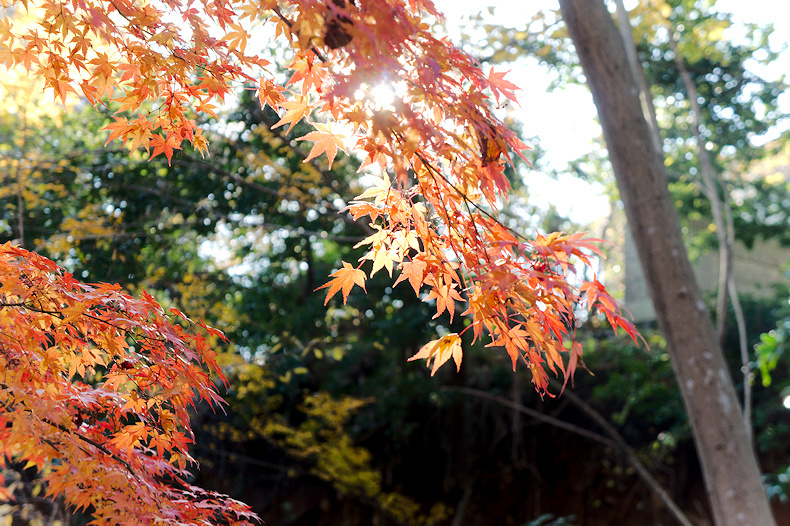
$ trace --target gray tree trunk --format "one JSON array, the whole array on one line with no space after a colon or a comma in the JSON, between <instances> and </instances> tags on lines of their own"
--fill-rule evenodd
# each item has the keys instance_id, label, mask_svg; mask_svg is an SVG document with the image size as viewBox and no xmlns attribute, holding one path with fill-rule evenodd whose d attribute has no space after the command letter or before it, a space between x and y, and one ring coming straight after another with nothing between
<instances>
[{"instance_id":1,"label":"gray tree trunk","mask_svg":"<svg viewBox=\"0 0 790 526\"><path fill-rule=\"evenodd\" d=\"M639 89L629 68L623 43L603 0L560 0L561 10L582 65L596 105L623 203L652 297L659 325L667 340L672 364L690 421L715 521L718 526L767 526L775 524L761 480L756 458L749 444L739 403L707 308L700 293L684 246L676 213L667 188L667 179L662 157L653 149L649 125L644 118L638 95Z\"/></svg>"}]
</instances>

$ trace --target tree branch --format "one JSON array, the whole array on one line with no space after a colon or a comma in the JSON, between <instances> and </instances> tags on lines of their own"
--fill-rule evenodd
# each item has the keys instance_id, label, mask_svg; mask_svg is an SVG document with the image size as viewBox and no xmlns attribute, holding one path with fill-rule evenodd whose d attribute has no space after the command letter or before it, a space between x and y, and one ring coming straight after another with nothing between
<instances>
[{"instance_id":1,"label":"tree branch","mask_svg":"<svg viewBox=\"0 0 790 526\"><path fill-rule=\"evenodd\" d=\"M600 443L614 449L619 449L618 443L604 436L559 419L550 416L500 396L491 394L485 391L466 387L455 387L447 386L442 388L443 391L453 392L457 392L489 400L548 424L571 432Z\"/></svg>"},{"instance_id":2,"label":"tree branch","mask_svg":"<svg viewBox=\"0 0 790 526\"><path fill-rule=\"evenodd\" d=\"M135 472L130 464L116 454L108 450L105 446L98 442L75 431L71 430L60 424L52 422L47 419L42 419L43 422L61 431L77 438L93 446L106 455L120 463L133 477L140 479L139 475ZM90 454L90 452L83 450L84 452ZM50 445L55 446L47 440Z\"/></svg>"},{"instance_id":3,"label":"tree branch","mask_svg":"<svg viewBox=\"0 0 790 526\"><path fill-rule=\"evenodd\" d=\"M563 395L594 420L606 433L610 438L544 414L500 396L495 395L476 389L464 387L443 387L443 391L454 391L490 400L549 424L596 441L621 452L647 486L658 495L668 509L682 526L694 526L669 495L636 456L632 449L608 421L599 413L571 391L565 390ZM549 383L556 388L562 388L561 384L549 378Z\"/></svg>"},{"instance_id":4,"label":"tree branch","mask_svg":"<svg viewBox=\"0 0 790 526\"><path fill-rule=\"evenodd\" d=\"M698 101L698 91L681 55L675 36L675 28L669 20L664 20L669 36L669 42L690 103L692 120L692 130L698 146L698 155L703 186L703 192L710 202L719 246L719 265L718 290L716 310L719 345L723 347L727 324L727 304L732 303L736 316L739 335L739 344L744 380L744 396L743 403L744 423L748 440L753 445L753 435L751 423L751 395L749 357L746 343L745 324L739 298L735 289L735 282L732 263L733 257L734 231L730 208L726 193L723 200L719 194L719 189L716 183L717 175L711 155L705 145L705 140L702 135L702 113Z\"/></svg>"},{"instance_id":5,"label":"tree branch","mask_svg":"<svg viewBox=\"0 0 790 526\"><path fill-rule=\"evenodd\" d=\"M658 495L669 511L682 526L694 526L668 493L650 473L621 435L617 431L601 414L572 391L566 389L563 394L596 422L617 445L619 450L625 455L628 461L643 481ZM549 378L549 384L558 389L562 388L561 384L555 380Z\"/></svg>"}]
</instances>

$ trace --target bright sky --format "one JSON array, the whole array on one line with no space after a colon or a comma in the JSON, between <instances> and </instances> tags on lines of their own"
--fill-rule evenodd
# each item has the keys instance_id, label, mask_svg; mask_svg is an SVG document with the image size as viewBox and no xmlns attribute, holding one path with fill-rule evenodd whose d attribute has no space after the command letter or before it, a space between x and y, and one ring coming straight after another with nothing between
<instances>
[{"instance_id":1,"label":"bright sky","mask_svg":"<svg viewBox=\"0 0 790 526\"><path fill-rule=\"evenodd\" d=\"M547 151L546 160L557 170L565 170L568 162L593 149L592 141L601 134L591 96L585 87L574 86L552 93L548 91L550 77L544 68L528 58L513 67L508 79L523 88L519 95L520 109L517 115L524 125L525 137L537 136L543 149ZM599 188L579 180L568 174L555 180L537 172L528 178L531 199L555 204L559 211L578 223L587 223L608 213L608 201ZM451 36L457 40L457 33L452 29L465 23L464 17L476 12L485 12L490 7L495 7L492 22L514 27L525 27L532 16L541 8L560 9L555 0L539 0L531 2L520 0L433 0L439 9L446 15ZM751 22L761 24L774 23L776 28L772 45L777 48L790 42L790 6L775 0L718 0L717 5L720 11L734 12L737 22ZM776 67L771 71L763 73L770 77L790 72L790 52L785 52ZM790 113L790 93L784 97L784 110ZM627 8L635 4L636 0L624 0Z\"/></svg>"}]
</instances>

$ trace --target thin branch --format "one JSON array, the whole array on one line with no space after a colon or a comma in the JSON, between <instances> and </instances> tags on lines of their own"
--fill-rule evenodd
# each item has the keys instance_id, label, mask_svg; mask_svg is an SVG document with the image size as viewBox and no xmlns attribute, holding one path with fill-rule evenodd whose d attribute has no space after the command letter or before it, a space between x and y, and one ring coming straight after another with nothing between
<instances>
[{"instance_id":1,"label":"thin branch","mask_svg":"<svg viewBox=\"0 0 790 526\"><path fill-rule=\"evenodd\" d=\"M597 411L583 400L571 390L565 390L563 395L587 414L618 444L619 448L639 476L659 497L676 520L683 526L694 526L675 502L639 459L625 440L609 422ZM549 378L549 382L554 388L561 389L561 384L555 380Z\"/></svg>"},{"instance_id":2,"label":"thin branch","mask_svg":"<svg viewBox=\"0 0 790 526\"><path fill-rule=\"evenodd\" d=\"M447 386L442 388L443 391L457 392L489 400L531 417L537 420L568 431L600 443L614 449L619 449L618 443L604 436L559 419L550 416L510 400L504 397L491 394L481 390L465 387L455 387Z\"/></svg>"},{"instance_id":3,"label":"thin branch","mask_svg":"<svg viewBox=\"0 0 790 526\"><path fill-rule=\"evenodd\" d=\"M748 439L752 444L752 434L750 414L751 393L748 348L746 344L745 323L736 290L732 266L734 235L734 228L726 192L722 201L716 181L717 176L711 155L705 145L705 140L702 134L702 113L698 101L698 91L681 55L675 36L675 29L669 20L666 20L670 46L675 56L675 61L684 84L691 108L693 134L697 142L701 176L703 181L703 191L710 202L719 246L719 270L717 303L716 308L719 345L723 347L726 330L727 306L731 302L736 313L740 352L744 377L744 398L743 403L744 423Z\"/></svg>"},{"instance_id":4,"label":"thin branch","mask_svg":"<svg viewBox=\"0 0 790 526\"><path fill-rule=\"evenodd\" d=\"M293 24L290 19L289 19L283 15L279 7L275 7L273 10L278 17L287 25L293 34ZM312 51L321 62L327 62L327 59L319 52L315 46L311 44L310 50Z\"/></svg>"},{"instance_id":5,"label":"thin branch","mask_svg":"<svg viewBox=\"0 0 790 526\"><path fill-rule=\"evenodd\" d=\"M710 202L719 245L720 258L718 294L716 307L719 343L721 344L726 330L726 308L728 301L727 281L731 266L731 248L723 215L723 206L716 183L716 173L711 156L705 145L705 140L702 133L701 109L698 102L698 93L695 85L680 53L671 22L666 21L669 38L670 47L674 53L675 62L683 82L690 105L693 134L697 142L700 167L700 174L702 178L703 191Z\"/></svg>"},{"instance_id":6,"label":"thin branch","mask_svg":"<svg viewBox=\"0 0 790 526\"><path fill-rule=\"evenodd\" d=\"M440 178L462 198L468 207L470 205L478 211L496 223L517 238L529 243L529 239L525 236L499 221L497 217L473 201L471 201L465 193L454 185L440 170L435 167L424 157L420 151L416 151L415 154L431 173Z\"/></svg>"},{"instance_id":7,"label":"thin branch","mask_svg":"<svg viewBox=\"0 0 790 526\"><path fill-rule=\"evenodd\" d=\"M444 391L455 391L490 400L533 417L534 418L591 439L620 451L626 458L640 478L656 493L679 523L683 526L694 526L669 495L641 462L630 447L616 430L603 416L571 391L565 390L563 395L594 420L611 438L607 438L599 434L549 416L502 397L472 388L460 387L444 387ZM549 383L556 388L563 387L556 381L549 378Z\"/></svg>"},{"instance_id":8,"label":"thin branch","mask_svg":"<svg viewBox=\"0 0 790 526\"><path fill-rule=\"evenodd\" d=\"M639 96L645 118L650 125L651 134L651 139L655 153L662 156L662 142L655 109L652 98L644 71L639 62L636 52L630 20L622 0L615 0L619 24L620 33L625 47L626 55L632 75L637 82L640 90Z\"/></svg>"},{"instance_id":9,"label":"thin branch","mask_svg":"<svg viewBox=\"0 0 790 526\"><path fill-rule=\"evenodd\" d=\"M103 453L112 458L124 466L131 475L140 480L140 478L129 463L114 453L108 450L105 446L98 442L75 431L71 430L60 424L52 422L47 419L42 419L43 422L71 436L74 436L83 441L93 446ZM90 454L90 452L83 450L86 453ZM48 440L47 442L52 445Z\"/></svg>"},{"instance_id":10,"label":"thin branch","mask_svg":"<svg viewBox=\"0 0 790 526\"><path fill-rule=\"evenodd\" d=\"M751 362L748 351L746 322L744 313L736 287L734 273L730 271L727 284L730 295L730 301L732 305L738 331L740 355L742 365L743 383L743 411L747 434L750 441L753 441L753 432L751 424L752 400L752 377ZM724 213L727 226L727 231L731 248L734 243L734 227L731 206L724 206Z\"/></svg>"}]
</instances>

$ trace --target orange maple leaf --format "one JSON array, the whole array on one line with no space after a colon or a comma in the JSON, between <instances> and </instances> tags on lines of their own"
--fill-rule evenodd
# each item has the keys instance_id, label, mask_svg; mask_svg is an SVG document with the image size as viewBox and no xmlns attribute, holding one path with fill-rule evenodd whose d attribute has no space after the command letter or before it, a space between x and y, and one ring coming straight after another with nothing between
<instances>
[{"instance_id":1,"label":"orange maple leaf","mask_svg":"<svg viewBox=\"0 0 790 526\"><path fill-rule=\"evenodd\" d=\"M246 48L249 32L239 24L231 24L231 31L227 32L224 39L230 49L238 49L243 52Z\"/></svg>"},{"instance_id":2,"label":"orange maple leaf","mask_svg":"<svg viewBox=\"0 0 790 526\"><path fill-rule=\"evenodd\" d=\"M423 283L427 267L427 263L422 258L416 258L410 261L405 261L399 265L401 271L400 275L393 285L394 286L407 279L417 295Z\"/></svg>"},{"instance_id":3,"label":"orange maple leaf","mask_svg":"<svg viewBox=\"0 0 790 526\"><path fill-rule=\"evenodd\" d=\"M343 140L346 136L334 133L329 125L319 123L314 125L317 131L311 132L297 139L298 141L305 140L309 140L315 142L308 156L303 162L307 162L317 157L325 152L329 162L330 169L339 149L345 152Z\"/></svg>"},{"instance_id":4,"label":"orange maple leaf","mask_svg":"<svg viewBox=\"0 0 790 526\"><path fill-rule=\"evenodd\" d=\"M115 117L115 122L109 124L102 128L102 130L110 130L111 132L105 144L105 146L115 139L119 137L125 138L126 134L131 130L131 126L128 121L125 117Z\"/></svg>"},{"instance_id":5,"label":"orange maple leaf","mask_svg":"<svg viewBox=\"0 0 790 526\"><path fill-rule=\"evenodd\" d=\"M150 140L150 144L154 147L154 149L149 159L155 157L163 152L168 161L168 165L170 165L174 149L181 149L179 137L174 133L171 132L166 139L158 134L153 135Z\"/></svg>"},{"instance_id":6,"label":"orange maple leaf","mask_svg":"<svg viewBox=\"0 0 790 526\"><path fill-rule=\"evenodd\" d=\"M330 276L334 278L322 286L314 290L318 290L329 287L324 304L325 306L333 295L342 290L344 304L346 302L349 294L354 285L360 285L366 292L365 285L366 276L364 272L351 266L348 262L343 262L343 268L339 269L331 274Z\"/></svg>"},{"instance_id":7,"label":"orange maple leaf","mask_svg":"<svg viewBox=\"0 0 790 526\"><path fill-rule=\"evenodd\" d=\"M310 114L312 107L309 103L307 97L301 96L297 100L287 101L282 103L281 106L287 110L285 114L281 118L272 128L276 128L290 122L290 125L287 131L289 133L295 124L299 122L303 118Z\"/></svg>"},{"instance_id":8,"label":"orange maple leaf","mask_svg":"<svg viewBox=\"0 0 790 526\"><path fill-rule=\"evenodd\" d=\"M426 365L430 368L432 361L431 376L434 376L437 370L452 357L459 371L462 361L462 349L460 336L456 333L452 333L446 335L439 339L432 341L425 345L413 356L407 360L410 361L421 359L427 359Z\"/></svg>"},{"instance_id":9,"label":"orange maple leaf","mask_svg":"<svg viewBox=\"0 0 790 526\"><path fill-rule=\"evenodd\" d=\"M262 77L259 83L258 96L262 106L268 104L271 108L276 109L286 102L285 98L282 93L284 89L273 82Z\"/></svg>"},{"instance_id":10,"label":"orange maple leaf","mask_svg":"<svg viewBox=\"0 0 790 526\"><path fill-rule=\"evenodd\" d=\"M463 301L463 299L455 288L455 284L451 282L452 283L438 285L434 286L426 299L436 298L437 313L432 318L436 318L439 316L446 310L449 312L451 322L455 311L455 301Z\"/></svg>"}]
</instances>

